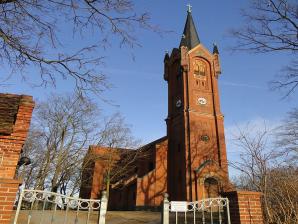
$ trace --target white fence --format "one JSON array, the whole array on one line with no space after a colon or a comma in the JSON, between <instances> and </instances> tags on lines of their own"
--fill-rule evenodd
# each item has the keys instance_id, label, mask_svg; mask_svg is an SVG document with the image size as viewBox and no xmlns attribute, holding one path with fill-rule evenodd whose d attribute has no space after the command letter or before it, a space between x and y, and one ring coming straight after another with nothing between
<instances>
[{"instance_id":1,"label":"white fence","mask_svg":"<svg viewBox=\"0 0 298 224\"><path fill-rule=\"evenodd\" d=\"M44 224L66 224L70 223L79 224L83 223L86 224L105 224L105 219L107 208L107 199L106 194L107 193L103 192L101 200L85 199L71 197L52 192L37 190L29 190L25 189L20 192L20 195L17 204L17 209L15 215L13 224L31 224L35 223Z\"/></svg>"},{"instance_id":2,"label":"white fence","mask_svg":"<svg viewBox=\"0 0 298 224\"><path fill-rule=\"evenodd\" d=\"M180 223L187 224L231 224L230 220L229 201L227 198L210 198L198 201L193 202L175 201L169 202L167 193L165 195L163 205L162 224L171 224L175 223L176 224Z\"/></svg>"}]
</instances>

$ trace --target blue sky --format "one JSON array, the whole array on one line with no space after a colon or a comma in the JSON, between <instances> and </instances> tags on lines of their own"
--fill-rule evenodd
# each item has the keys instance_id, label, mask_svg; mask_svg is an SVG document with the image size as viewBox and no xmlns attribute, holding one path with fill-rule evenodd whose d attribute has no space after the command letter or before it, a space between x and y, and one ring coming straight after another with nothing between
<instances>
[{"instance_id":1,"label":"blue sky","mask_svg":"<svg viewBox=\"0 0 298 224\"><path fill-rule=\"evenodd\" d=\"M228 31L232 28L240 27L243 21L240 15L241 8L248 8L248 0L227 0L223 1L213 0L204 1L192 0L188 1L178 0L137 0L136 9L140 12L145 10L151 13L152 23L159 25L163 29L173 31L162 36L146 31L137 31L138 39L142 46L132 49L119 49L117 43L107 50L97 53L106 55L105 64L102 70L108 77L113 87L104 93L103 97L111 101L118 106L107 104L98 99L103 114L109 115L119 110L125 117L127 123L131 124L134 135L139 138L145 143L166 135L165 119L167 115L167 84L163 79L163 59L165 51L178 47L186 18L187 3L192 5L192 13L201 42L210 50L214 41L218 44L221 58L222 74L219 79L219 85L221 96L221 109L225 117L225 129L232 129L235 125L257 120L265 119L270 123L278 122L289 110L297 105L297 92L289 99L281 100L282 94L278 92L269 91L268 82L272 80L282 66L288 62L289 56L285 54L259 55L244 53L233 53L227 49L233 44L233 39L228 35ZM6 81L7 86L1 87L1 92L21 93L31 95L36 99L44 99L50 92L66 92L71 90L71 82L67 80L62 80L56 89L50 88L33 88L22 82L17 77ZM227 136L228 150L232 150L231 142ZM0 73L0 78L4 77L7 71L2 69ZM65 40L70 39L66 30L65 34ZM28 71L34 74L34 70Z\"/></svg>"}]
</instances>

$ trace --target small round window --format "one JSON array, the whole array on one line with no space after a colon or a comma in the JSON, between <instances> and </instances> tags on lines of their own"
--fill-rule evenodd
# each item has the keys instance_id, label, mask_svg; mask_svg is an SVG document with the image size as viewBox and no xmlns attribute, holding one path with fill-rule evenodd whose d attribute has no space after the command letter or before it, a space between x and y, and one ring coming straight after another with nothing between
<instances>
[{"instance_id":1,"label":"small round window","mask_svg":"<svg viewBox=\"0 0 298 224\"><path fill-rule=\"evenodd\" d=\"M208 135L202 135L201 138L201 140L205 142L209 141L209 139L210 139Z\"/></svg>"}]
</instances>

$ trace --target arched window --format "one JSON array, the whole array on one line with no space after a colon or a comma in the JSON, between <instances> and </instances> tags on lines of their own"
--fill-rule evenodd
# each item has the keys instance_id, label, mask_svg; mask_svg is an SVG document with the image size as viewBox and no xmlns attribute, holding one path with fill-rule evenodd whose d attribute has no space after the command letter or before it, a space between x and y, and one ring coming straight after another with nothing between
<instances>
[{"instance_id":1,"label":"arched window","mask_svg":"<svg viewBox=\"0 0 298 224\"><path fill-rule=\"evenodd\" d=\"M207 67L205 63L203 61L199 60L195 60L193 63L193 66L194 74L196 78L205 80L206 78Z\"/></svg>"},{"instance_id":2,"label":"arched window","mask_svg":"<svg viewBox=\"0 0 298 224\"><path fill-rule=\"evenodd\" d=\"M205 193L205 197L208 198L215 198L219 197L219 185L218 181L215 178L209 177L205 179L204 183Z\"/></svg>"}]
</instances>

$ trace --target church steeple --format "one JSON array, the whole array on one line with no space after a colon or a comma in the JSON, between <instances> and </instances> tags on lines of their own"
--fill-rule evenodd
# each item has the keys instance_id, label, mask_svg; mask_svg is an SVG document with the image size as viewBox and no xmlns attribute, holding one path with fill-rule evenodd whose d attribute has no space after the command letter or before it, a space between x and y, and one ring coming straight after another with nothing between
<instances>
[{"instance_id":1,"label":"church steeple","mask_svg":"<svg viewBox=\"0 0 298 224\"><path fill-rule=\"evenodd\" d=\"M188 50L190 50L200 44L200 42L196 28L192 17L191 11L191 7L192 6L188 5L187 18L184 29L182 37L180 43L179 48L182 46L184 46L188 48Z\"/></svg>"},{"instance_id":2,"label":"church steeple","mask_svg":"<svg viewBox=\"0 0 298 224\"><path fill-rule=\"evenodd\" d=\"M171 55L166 54L164 62L164 78L167 82L168 86L168 115L166 119L168 142L167 161L168 177L167 188L172 201L192 201L210 197L218 197L221 189L229 185L223 117L220 108L218 84L218 79L220 72L219 51L217 46L215 45L212 53L201 44L198 35L191 13L191 6L188 6L187 17L180 45L180 49L174 48Z\"/></svg>"}]
</instances>

